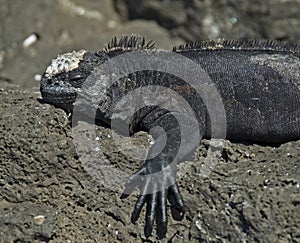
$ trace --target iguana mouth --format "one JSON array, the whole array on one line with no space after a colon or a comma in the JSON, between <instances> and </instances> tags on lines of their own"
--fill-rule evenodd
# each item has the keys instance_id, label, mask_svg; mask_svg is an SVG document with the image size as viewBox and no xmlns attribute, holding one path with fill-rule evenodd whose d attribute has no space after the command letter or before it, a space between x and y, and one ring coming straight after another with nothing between
<instances>
[{"instance_id":1,"label":"iguana mouth","mask_svg":"<svg viewBox=\"0 0 300 243\"><path fill-rule=\"evenodd\" d=\"M48 79L44 77L42 80L40 90L43 100L45 103L49 103L62 108L69 108L75 101L78 93L78 89L73 87L73 86L68 83L63 81L64 80L58 81L54 81L50 79Z\"/></svg>"}]
</instances>

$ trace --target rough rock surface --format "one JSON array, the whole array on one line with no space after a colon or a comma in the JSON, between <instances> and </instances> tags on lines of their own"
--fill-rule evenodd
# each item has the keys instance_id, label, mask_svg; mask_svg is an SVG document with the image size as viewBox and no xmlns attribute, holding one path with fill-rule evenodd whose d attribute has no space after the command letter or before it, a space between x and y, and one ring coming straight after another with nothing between
<instances>
[{"instance_id":1,"label":"rough rock surface","mask_svg":"<svg viewBox=\"0 0 300 243\"><path fill-rule=\"evenodd\" d=\"M66 114L62 110L38 102L39 92L35 89L26 90L1 82L0 105L1 118L0 127L0 185L0 239L5 242L18 240L31 242L41 240L52 242L96 241L103 242L127 242L144 241L142 220L136 225L130 224L130 214L135 201L133 196L123 201L119 199L120 191L113 190L96 180L88 171L75 149L71 126ZM197 242L203 240L209 242L239 242L244 240L266 242L296 242L300 240L300 141L285 143L278 147L240 144L236 144L226 141L222 156L212 173L205 179L201 178L201 169L207 155L208 141L204 141L198 148L195 161L183 163L179 167L180 176L179 183L187 208L187 215L182 222L170 221L166 240L173 242ZM95 158L95 163L107 160L113 167L130 174L138 167L140 162L119 151L121 145L130 151L129 138L120 136L106 128L97 125L96 129L99 145L105 157ZM146 146L149 142L148 136L143 132L133 138L133 143ZM82 136L93 128L91 124L81 123ZM119 175L113 174L106 178L114 179ZM120 145L116 145L114 137L116 135ZM153 236L148 242L155 241Z\"/></svg>"},{"instance_id":2,"label":"rough rock surface","mask_svg":"<svg viewBox=\"0 0 300 243\"><path fill-rule=\"evenodd\" d=\"M238 38L242 37L299 40L300 27L297 0L239 1L226 0L214 2L210 1L126 1L122 1L38 0L0 0L0 200L0 242L148 242L156 241L154 236L147 241L143 235L143 220L139 220L137 225L130 224L130 214L135 200L134 195L123 201L119 200L120 192L102 184L90 174L75 146L71 125L65 112L38 101L39 96L37 74L42 74L52 58L60 53L76 49L98 50L113 36L125 33L138 33L156 41L159 48L168 48L185 40L219 37ZM170 221L166 242L242 242L300 242L300 141L289 142L276 147L264 145L232 143L226 140L221 159L208 178L201 178L201 172L208 152L208 141L203 141L198 149L195 161L182 163L179 168L180 177L178 182L186 202L187 214L182 222ZM130 138L120 136L109 129L97 125L96 130L99 146L105 153L93 162L106 161L115 168L131 174L141 162L121 152L120 145L128 151L137 152L130 144ZM147 146L150 138L144 133L140 133L133 137L133 144ZM24 47L24 40L32 34L36 34L38 41ZM93 125L81 122L82 136L92 129ZM107 174L109 178L120 179L117 174ZM115 145L115 135L120 144ZM116 189L123 187L121 182Z\"/></svg>"}]
</instances>

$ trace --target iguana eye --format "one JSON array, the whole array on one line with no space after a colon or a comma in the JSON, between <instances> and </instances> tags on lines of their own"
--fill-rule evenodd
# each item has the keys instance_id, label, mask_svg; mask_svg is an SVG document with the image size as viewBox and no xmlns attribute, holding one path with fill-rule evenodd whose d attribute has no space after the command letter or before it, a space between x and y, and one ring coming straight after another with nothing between
<instances>
[{"instance_id":1,"label":"iguana eye","mask_svg":"<svg viewBox=\"0 0 300 243\"><path fill-rule=\"evenodd\" d=\"M83 78L84 77L80 74L76 74L74 75L70 75L70 81L77 81Z\"/></svg>"},{"instance_id":2,"label":"iguana eye","mask_svg":"<svg viewBox=\"0 0 300 243\"><path fill-rule=\"evenodd\" d=\"M69 74L68 76L69 82L73 87L77 88L81 87L82 84L85 78L85 76L79 73L72 73L74 74Z\"/></svg>"}]
</instances>

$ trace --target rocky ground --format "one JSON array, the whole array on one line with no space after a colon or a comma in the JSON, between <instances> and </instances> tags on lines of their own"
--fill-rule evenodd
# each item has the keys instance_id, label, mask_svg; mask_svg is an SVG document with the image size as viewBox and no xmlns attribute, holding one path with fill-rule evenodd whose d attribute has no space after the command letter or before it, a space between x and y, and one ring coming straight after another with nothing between
<instances>
[{"instance_id":1,"label":"rocky ground","mask_svg":"<svg viewBox=\"0 0 300 243\"><path fill-rule=\"evenodd\" d=\"M120 145L132 152L129 138L120 136L110 129L100 126L95 128L100 148L104 152L98 159L105 161L119 172L107 177L116 181L114 190L93 176L90 169L81 160L80 151L76 150L72 128L65 112L39 101L39 78L52 58L59 53L75 49L98 50L112 37L127 33L138 33L154 40L159 48L169 48L186 40L226 37L235 38L266 38L290 40L299 43L300 23L298 0L238 1L178 1L88 1L70 0L44 1L0 0L0 79L1 85L0 94L0 242L153 242L157 238L144 239L142 217L135 226L130 223L130 214L136 199L136 194L123 201L119 199L122 182L124 172L130 174L140 165L139 161L120 151ZM194 161L188 161L179 166L180 177L178 183L186 203L187 215L181 223L170 219L168 233L165 242L300 242L300 140L276 146L226 142L219 162L207 179L203 177L201 168L207 157L208 141L203 141L198 148ZM149 138L144 132L133 136L133 144L148 146ZM79 135L83 136L94 127L82 121L79 125L82 129ZM28 36L36 36L37 40L28 44ZM115 136L120 143L116 144Z\"/></svg>"}]
</instances>

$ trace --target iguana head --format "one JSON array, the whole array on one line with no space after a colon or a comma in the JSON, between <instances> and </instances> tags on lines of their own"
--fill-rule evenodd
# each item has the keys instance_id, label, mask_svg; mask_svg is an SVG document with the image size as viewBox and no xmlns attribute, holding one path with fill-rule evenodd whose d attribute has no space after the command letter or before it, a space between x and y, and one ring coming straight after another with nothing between
<instances>
[{"instance_id":1,"label":"iguana head","mask_svg":"<svg viewBox=\"0 0 300 243\"><path fill-rule=\"evenodd\" d=\"M51 63L47 68L42 78L40 89L44 103L49 103L66 110L71 110L77 96L81 91L82 86L87 77L88 77L97 65L101 65L101 63L104 63L104 59L101 55L97 54L93 54L83 50L80 50L58 55L57 58L53 59Z\"/></svg>"},{"instance_id":2,"label":"iguana head","mask_svg":"<svg viewBox=\"0 0 300 243\"><path fill-rule=\"evenodd\" d=\"M74 103L87 106L92 109L96 109L101 115L100 119L106 118L109 119L115 102L121 97L124 90L119 90L120 87L124 89L122 79L114 85L112 81L114 72L112 70L119 68L114 62L114 57L126 52L137 50L151 50L156 48L152 41L146 42L143 37L131 35L133 36L124 36L119 40L113 38L102 51L98 51L94 53L88 52L83 50L71 52L59 55L55 58L47 68L42 78L40 89L44 103L52 104L71 113L74 107Z\"/></svg>"}]
</instances>

